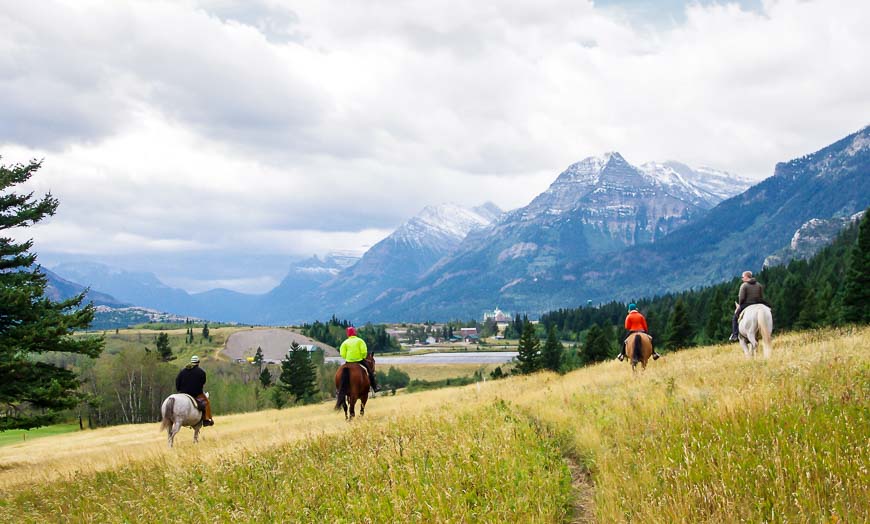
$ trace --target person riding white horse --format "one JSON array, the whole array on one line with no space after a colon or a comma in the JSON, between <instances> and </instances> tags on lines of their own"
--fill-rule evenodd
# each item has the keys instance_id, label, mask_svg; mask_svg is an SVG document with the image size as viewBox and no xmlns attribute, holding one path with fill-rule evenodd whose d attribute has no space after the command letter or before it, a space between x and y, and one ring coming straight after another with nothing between
<instances>
[{"instance_id":1,"label":"person riding white horse","mask_svg":"<svg viewBox=\"0 0 870 524\"><path fill-rule=\"evenodd\" d=\"M764 298L764 291L763 287L753 276L752 271L744 271L742 274L742 283L739 289L738 296L737 307L732 320L732 332L729 341L738 341L738 319L742 311L747 307L754 304L763 304L769 307Z\"/></svg>"},{"instance_id":2,"label":"person riding white horse","mask_svg":"<svg viewBox=\"0 0 870 524\"><path fill-rule=\"evenodd\" d=\"M168 444L171 449L173 446L174 438L183 426L191 427L194 431L194 443L198 443L199 433L204 424L203 414L192 397L184 393L176 393L169 396L163 403L161 407L161 413L162 417L160 429L168 431Z\"/></svg>"},{"instance_id":3,"label":"person riding white horse","mask_svg":"<svg viewBox=\"0 0 870 524\"><path fill-rule=\"evenodd\" d=\"M746 357L751 358L755 356L760 337L763 344L763 353L765 358L770 358L772 354L772 345L771 336L773 328L773 320L770 308L765 304L753 304L746 307L739 322L739 341Z\"/></svg>"},{"instance_id":4,"label":"person riding white horse","mask_svg":"<svg viewBox=\"0 0 870 524\"><path fill-rule=\"evenodd\" d=\"M206 382L206 372L199 367L200 360L198 355L192 356L188 365L180 371L176 378L176 389L178 393L183 393L191 396L200 404L204 406L203 426L212 426L214 423L211 413L210 403L207 395L204 394L203 388Z\"/></svg>"}]
</instances>

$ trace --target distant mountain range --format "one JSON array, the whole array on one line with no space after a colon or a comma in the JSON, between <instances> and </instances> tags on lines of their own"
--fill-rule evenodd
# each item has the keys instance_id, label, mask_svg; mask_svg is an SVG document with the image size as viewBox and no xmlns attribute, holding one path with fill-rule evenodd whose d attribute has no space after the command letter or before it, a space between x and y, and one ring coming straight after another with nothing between
<instances>
[{"instance_id":1,"label":"distant mountain range","mask_svg":"<svg viewBox=\"0 0 870 524\"><path fill-rule=\"evenodd\" d=\"M571 304L588 297L575 295L574 291L588 262L597 256L615 253L630 246L655 242L706 213L723 198L741 193L750 183L744 179L708 169L716 175L702 185L697 180L705 180L704 174L676 162L644 164L641 168L632 165L614 151L599 157L590 157L570 166L558 176L548 189L526 206L508 213L491 228L470 234L456 252L438 262L413 288L383 296L362 311L361 316L382 319L407 311L419 315L416 319L439 318L472 315L476 317L484 310L497 304L510 310L536 312Z\"/></svg>"},{"instance_id":2,"label":"distant mountain range","mask_svg":"<svg viewBox=\"0 0 870 524\"><path fill-rule=\"evenodd\" d=\"M204 318L249 323L285 324L337 316L358 321L401 321L479 317L483 310L498 307L532 314L591 301L624 300L718 282L745 269L759 270L766 259L787 261L793 236L808 238L810 228L830 237L840 224L870 205L870 132L867 127L815 153L776 166L774 176L752 187L747 179L709 168L694 169L677 162L649 163L634 167L616 151L569 165L546 190L522 208L505 213L491 204L470 210L454 203L426 208L358 259L343 257L312 258L295 263L279 286L264 295L248 295L221 289L193 295L164 285L154 275L121 271L98 265L65 264L54 268L61 276L108 294L125 303Z\"/></svg>"}]
</instances>

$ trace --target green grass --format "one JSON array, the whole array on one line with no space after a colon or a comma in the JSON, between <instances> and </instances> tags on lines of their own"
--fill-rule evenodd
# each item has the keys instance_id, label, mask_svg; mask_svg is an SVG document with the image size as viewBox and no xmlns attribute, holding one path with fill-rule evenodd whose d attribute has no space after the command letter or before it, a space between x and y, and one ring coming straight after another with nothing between
<instances>
[{"instance_id":1,"label":"green grass","mask_svg":"<svg viewBox=\"0 0 870 524\"><path fill-rule=\"evenodd\" d=\"M463 411L420 417L407 417L376 429L361 423L340 436L324 436L258 453L229 455L215 463L180 470L167 463L146 467L132 466L76 480L53 483L19 493L0 506L0 518L24 522L66 521L81 522L169 522L178 520L181 510L186 521L305 522L559 522L571 511L570 474L556 446L541 438L530 421L512 415L503 404Z\"/></svg>"},{"instance_id":2,"label":"green grass","mask_svg":"<svg viewBox=\"0 0 870 524\"><path fill-rule=\"evenodd\" d=\"M466 387L384 398L368 404L366 417L327 435L326 428L310 421L316 407L284 410L279 417L303 416L312 433L253 451L218 440L103 471L20 485L0 501L0 521L160 522L174 520L182 506L189 520L267 522L561 522L578 517L575 501L586 500L581 517L591 514L600 522L869 522L870 514L870 359L865 348L870 328L789 333L776 337L773 359L746 360L734 344L674 352L634 375L626 363L608 362L560 376L548 373L504 379ZM238 415L250 441L275 436L274 415ZM578 465L591 480L573 490L567 463ZM199 450L209 451L208 459L197 461Z\"/></svg>"},{"instance_id":3,"label":"green grass","mask_svg":"<svg viewBox=\"0 0 870 524\"><path fill-rule=\"evenodd\" d=\"M38 438L72 432L80 430L78 423L70 423L68 424L59 424L27 430L11 430L0 432L0 446L4 446Z\"/></svg>"}]
</instances>

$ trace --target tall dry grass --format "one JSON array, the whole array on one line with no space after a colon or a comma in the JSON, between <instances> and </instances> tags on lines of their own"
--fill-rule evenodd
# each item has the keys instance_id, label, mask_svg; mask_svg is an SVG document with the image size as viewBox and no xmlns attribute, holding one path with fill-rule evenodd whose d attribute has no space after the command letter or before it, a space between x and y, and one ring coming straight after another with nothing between
<instances>
[{"instance_id":1,"label":"tall dry grass","mask_svg":"<svg viewBox=\"0 0 870 524\"><path fill-rule=\"evenodd\" d=\"M870 440L870 361L865 350L870 328L789 334L775 338L774 359L747 361L736 345L707 347L668 355L635 377L624 363L610 362L564 375L540 374L451 389L372 399L365 420L349 425L328 404L219 418L219 425L204 431L205 441L195 447L185 429L175 450L169 451L154 425L111 428L59 436L0 448L0 519L7 521L168 521L167 500L211 521L460 522L557 522L571 517L570 475L563 457L586 468L594 485L593 511L600 522L863 522L868 520ZM377 450L371 469L355 469L373 450Z\"/></svg>"}]
</instances>

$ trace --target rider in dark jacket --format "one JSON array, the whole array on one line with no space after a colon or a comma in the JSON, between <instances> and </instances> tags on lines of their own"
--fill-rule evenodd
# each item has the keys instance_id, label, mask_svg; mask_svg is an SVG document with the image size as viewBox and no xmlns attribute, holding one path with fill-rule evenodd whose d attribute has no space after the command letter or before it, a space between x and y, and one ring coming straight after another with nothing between
<instances>
[{"instance_id":1,"label":"rider in dark jacket","mask_svg":"<svg viewBox=\"0 0 870 524\"><path fill-rule=\"evenodd\" d=\"M742 275L743 282L739 288L738 299L738 307L732 319L732 332L729 341L738 341L738 319L741 312L750 305L757 304L766 304L763 294L763 287L753 276L751 271L744 271Z\"/></svg>"},{"instance_id":2,"label":"rider in dark jacket","mask_svg":"<svg viewBox=\"0 0 870 524\"><path fill-rule=\"evenodd\" d=\"M187 366L180 371L176 378L176 388L177 392L187 394L205 404L205 411L203 421L203 426L210 426L214 424L211 414L210 404L208 398L204 393L203 388L206 382L206 374L204 370L199 367L199 357L194 355Z\"/></svg>"}]
</instances>

